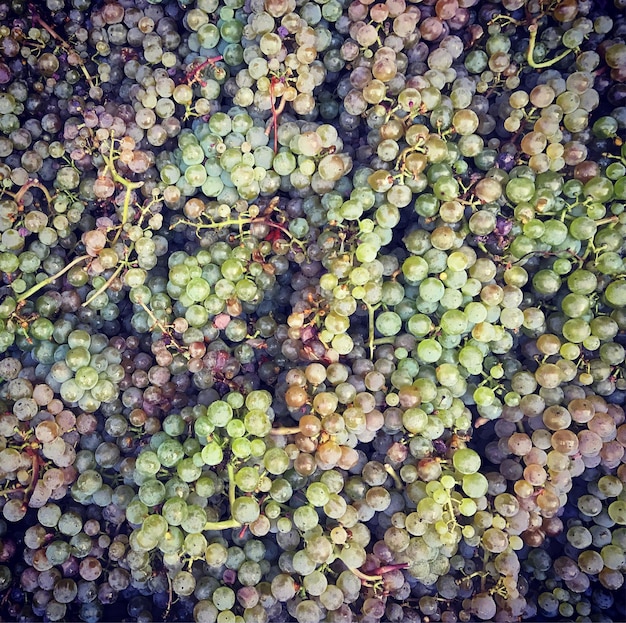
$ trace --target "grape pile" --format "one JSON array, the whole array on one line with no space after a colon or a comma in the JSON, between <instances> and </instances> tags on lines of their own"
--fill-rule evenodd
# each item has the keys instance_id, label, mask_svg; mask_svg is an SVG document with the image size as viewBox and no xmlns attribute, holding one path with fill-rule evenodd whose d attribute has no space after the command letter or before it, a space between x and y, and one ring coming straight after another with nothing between
<instances>
[{"instance_id":1,"label":"grape pile","mask_svg":"<svg viewBox=\"0 0 626 623\"><path fill-rule=\"evenodd\" d=\"M193 621L197 623L447 623L539 621L618 622L626 618L626 2L612 0L0 0L0 621Z\"/></svg>"}]
</instances>

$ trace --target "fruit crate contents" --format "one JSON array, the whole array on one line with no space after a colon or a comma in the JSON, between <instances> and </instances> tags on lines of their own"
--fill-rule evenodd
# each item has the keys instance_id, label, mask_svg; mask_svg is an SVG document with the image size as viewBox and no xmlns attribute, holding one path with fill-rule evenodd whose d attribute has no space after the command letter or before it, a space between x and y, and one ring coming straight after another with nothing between
<instances>
[{"instance_id":1,"label":"fruit crate contents","mask_svg":"<svg viewBox=\"0 0 626 623\"><path fill-rule=\"evenodd\" d=\"M617 0L0 0L0 620L20 622L368 623L573 622L616 623L626 620L626 243L626 1Z\"/></svg>"}]
</instances>

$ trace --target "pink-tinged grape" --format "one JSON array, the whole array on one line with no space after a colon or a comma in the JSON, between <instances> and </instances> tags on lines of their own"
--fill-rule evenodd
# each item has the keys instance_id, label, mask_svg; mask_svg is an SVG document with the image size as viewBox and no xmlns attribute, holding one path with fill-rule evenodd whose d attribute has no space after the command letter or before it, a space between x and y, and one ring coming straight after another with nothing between
<instances>
[{"instance_id":1,"label":"pink-tinged grape","mask_svg":"<svg viewBox=\"0 0 626 623\"><path fill-rule=\"evenodd\" d=\"M492 596L487 593L479 593L472 598L470 607L472 612L481 620L493 620L497 611L496 603Z\"/></svg>"},{"instance_id":2,"label":"pink-tinged grape","mask_svg":"<svg viewBox=\"0 0 626 623\"><path fill-rule=\"evenodd\" d=\"M574 421L581 424L589 422L593 417L595 413L595 408L592 402L585 399L575 399L568 404L568 409Z\"/></svg>"},{"instance_id":3,"label":"pink-tinged grape","mask_svg":"<svg viewBox=\"0 0 626 623\"><path fill-rule=\"evenodd\" d=\"M596 456L602 448L603 443L601 437L592 431L588 430L583 430L578 433L579 447L580 453L584 456Z\"/></svg>"},{"instance_id":4,"label":"pink-tinged grape","mask_svg":"<svg viewBox=\"0 0 626 623\"><path fill-rule=\"evenodd\" d=\"M530 452L533 446L531 439L524 433L513 433L508 439L507 444L510 451L517 456L525 456Z\"/></svg>"},{"instance_id":5,"label":"pink-tinged grape","mask_svg":"<svg viewBox=\"0 0 626 623\"><path fill-rule=\"evenodd\" d=\"M598 575L598 579L604 588L614 591L620 589L624 583L624 576L622 572L612 569L606 566Z\"/></svg>"}]
</instances>

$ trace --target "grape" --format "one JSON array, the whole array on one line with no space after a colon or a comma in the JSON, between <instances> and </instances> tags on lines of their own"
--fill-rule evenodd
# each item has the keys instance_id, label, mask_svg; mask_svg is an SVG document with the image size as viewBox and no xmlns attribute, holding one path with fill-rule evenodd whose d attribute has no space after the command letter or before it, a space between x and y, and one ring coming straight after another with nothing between
<instances>
[{"instance_id":1,"label":"grape","mask_svg":"<svg viewBox=\"0 0 626 623\"><path fill-rule=\"evenodd\" d=\"M480 593L472 598L471 607L472 611L482 620L488 620L494 617L496 610L496 606L495 602L491 596L485 593Z\"/></svg>"},{"instance_id":2,"label":"grape","mask_svg":"<svg viewBox=\"0 0 626 623\"><path fill-rule=\"evenodd\" d=\"M626 525L626 506L623 501L618 500L611 503L608 508L608 513L611 519L618 524L622 525Z\"/></svg>"},{"instance_id":3,"label":"grape","mask_svg":"<svg viewBox=\"0 0 626 623\"><path fill-rule=\"evenodd\" d=\"M480 457L476 452L468 448L458 450L454 455L453 460L454 466L460 473L468 475L477 473L480 468Z\"/></svg>"}]
</instances>

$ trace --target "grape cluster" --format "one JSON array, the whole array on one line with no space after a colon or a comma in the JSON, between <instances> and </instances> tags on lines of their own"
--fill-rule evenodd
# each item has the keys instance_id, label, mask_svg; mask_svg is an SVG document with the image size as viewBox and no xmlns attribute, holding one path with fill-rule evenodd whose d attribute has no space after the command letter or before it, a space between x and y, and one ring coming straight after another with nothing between
<instances>
[{"instance_id":1,"label":"grape cluster","mask_svg":"<svg viewBox=\"0 0 626 623\"><path fill-rule=\"evenodd\" d=\"M493 0L44 0L0 0L0 619L19 621L195 621L199 623L330 623L520 621L620 621L626 617L622 595L626 569L626 339L626 28L624 0Z\"/></svg>"}]
</instances>

